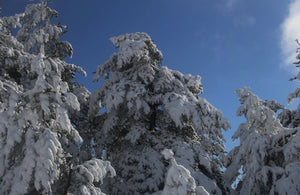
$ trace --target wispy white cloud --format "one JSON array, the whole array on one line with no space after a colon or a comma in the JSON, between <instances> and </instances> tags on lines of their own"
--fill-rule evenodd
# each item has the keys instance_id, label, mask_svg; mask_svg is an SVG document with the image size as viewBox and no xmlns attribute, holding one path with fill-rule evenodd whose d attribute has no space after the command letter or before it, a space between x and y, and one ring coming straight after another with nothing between
<instances>
[{"instance_id":1,"label":"wispy white cloud","mask_svg":"<svg viewBox=\"0 0 300 195\"><path fill-rule=\"evenodd\" d=\"M295 52L298 46L296 42L295 41L296 39L300 39L300 8L300 0L292 0L290 4L287 16L281 26L281 49L283 58L282 61L281 65L288 71L292 73L298 72L294 65L293 62L295 62L296 53Z\"/></svg>"},{"instance_id":2,"label":"wispy white cloud","mask_svg":"<svg viewBox=\"0 0 300 195\"><path fill-rule=\"evenodd\" d=\"M232 9L234 7L238 0L226 0L225 6L227 7L225 8Z\"/></svg>"}]
</instances>

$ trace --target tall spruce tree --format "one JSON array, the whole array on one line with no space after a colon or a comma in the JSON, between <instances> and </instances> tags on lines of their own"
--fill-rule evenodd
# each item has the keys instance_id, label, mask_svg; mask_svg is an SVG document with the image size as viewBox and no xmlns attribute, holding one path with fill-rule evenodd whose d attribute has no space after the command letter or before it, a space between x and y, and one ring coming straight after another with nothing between
<instances>
[{"instance_id":1,"label":"tall spruce tree","mask_svg":"<svg viewBox=\"0 0 300 195\"><path fill-rule=\"evenodd\" d=\"M237 187L234 191L238 194L300 194L300 183L298 178L300 173L299 165L300 139L299 128L284 128L276 117L275 114L278 109L284 108L274 101L262 101L247 88L246 89L236 90L242 105L237 112L238 117L244 115L247 121L239 126L233 137L235 139L240 138L240 145L236 147L229 153L225 164L227 168L224 175L224 179L229 187L239 176L239 170L242 169L242 174L239 179Z\"/></svg>"},{"instance_id":2,"label":"tall spruce tree","mask_svg":"<svg viewBox=\"0 0 300 195\"><path fill-rule=\"evenodd\" d=\"M51 24L51 19L57 16L57 12L47 6L47 1L38 4L28 5L24 13L9 17L0 18L0 123L0 194L65 194L70 191L75 194L86 194L91 191L101 195L101 190L95 186L95 182L99 183L107 173L114 175L114 171L108 162L95 159L79 164L77 143L83 141L75 127L71 115L75 117L81 110L77 96L84 95L84 88L73 81L76 72L85 73L80 67L64 62L64 58L72 55L72 48L69 42L59 40L64 31L64 26ZM15 27L16 36L11 32Z\"/></svg>"},{"instance_id":3,"label":"tall spruce tree","mask_svg":"<svg viewBox=\"0 0 300 195\"><path fill-rule=\"evenodd\" d=\"M117 177L106 184L106 189L113 194L138 194L151 193L163 190L168 165L160 153L165 148L172 149L177 162L187 168L195 179L196 185L202 186L211 194L221 194L224 190L220 170L224 153L224 140L221 129L229 129L229 122L224 119L220 111L215 108L199 95L202 91L201 76L185 75L179 72L160 65L162 61L162 55L148 35L144 33L134 33L111 38L111 40L118 49L118 53L114 53L106 62L98 67L94 79L96 80L102 75L105 83L91 95L90 109L89 111L90 121L94 121L94 127L97 133L92 139L96 155L101 155L105 149L107 159L111 161L117 173Z\"/></svg>"}]
</instances>

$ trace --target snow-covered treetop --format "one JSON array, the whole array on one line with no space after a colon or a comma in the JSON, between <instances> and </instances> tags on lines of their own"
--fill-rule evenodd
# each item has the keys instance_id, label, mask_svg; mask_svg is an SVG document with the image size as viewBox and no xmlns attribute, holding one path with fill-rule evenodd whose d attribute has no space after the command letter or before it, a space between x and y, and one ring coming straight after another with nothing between
<instances>
[{"instance_id":1,"label":"snow-covered treetop","mask_svg":"<svg viewBox=\"0 0 300 195\"><path fill-rule=\"evenodd\" d=\"M155 44L151 40L150 36L145 33L135 33L133 34L127 34L114 37L110 39L113 43L119 50L118 54L114 53L110 58L110 59L100 66L98 66L94 80L98 80L99 76L103 76L108 77L111 71L117 71L121 72L130 69L133 65L138 63L141 67L150 64L155 67L161 62L162 56L161 52L157 49Z\"/></svg>"},{"instance_id":2,"label":"snow-covered treetop","mask_svg":"<svg viewBox=\"0 0 300 195\"><path fill-rule=\"evenodd\" d=\"M257 133L268 134L275 134L282 129L282 127L278 119L276 119L274 110L276 111L277 109L282 107L277 102L273 101L264 101L260 100L257 96L252 93L249 88L242 89L236 90L237 95L238 94L240 102L241 102L242 106L238 108L237 112L237 116L241 116L244 115L248 122L241 124L239 128L234 135L233 138L236 139L240 137L245 129L254 129Z\"/></svg>"},{"instance_id":3,"label":"snow-covered treetop","mask_svg":"<svg viewBox=\"0 0 300 195\"><path fill-rule=\"evenodd\" d=\"M207 101L199 96L203 89L200 76L193 76L189 74L183 74L177 71L171 70L164 66L160 66L162 55L147 33L133 33L111 38L112 41L119 50L119 52L114 54L103 64L98 66L94 80L98 80L99 76L104 76L105 81L101 88L97 89L91 96L90 108L89 112L90 116L99 114L99 110L103 105L105 108L105 113L109 115L102 127L106 132L116 128L116 124L125 124L121 127L129 134L124 133L126 138L134 142L147 130L171 130L181 132L189 131L189 136L199 135L205 148L214 151L215 156L222 153L224 149L222 129L227 129L230 127L229 123L223 116L221 112L214 107ZM142 123L139 127L135 127L138 123Z\"/></svg>"},{"instance_id":4,"label":"snow-covered treetop","mask_svg":"<svg viewBox=\"0 0 300 195\"><path fill-rule=\"evenodd\" d=\"M86 75L85 71L81 67L67 63L61 60L68 56L72 56L73 49L69 42L60 40L60 38L65 32L67 27L59 24L55 25L51 24L53 17L57 17L58 13L54 10L48 7L46 1L41 2L43 3L27 5L24 13L13 15L15 16L3 17L0 21L0 42L7 46L12 46L9 50L5 49L6 53L9 52L12 59L6 59L6 64L16 69L17 65L19 70L25 66L23 64L28 63L24 57L21 58L22 63L16 64L14 59L19 56L33 54L48 58L46 63L50 63L55 71L57 72L61 71L68 75L65 80L73 79L76 71L85 75ZM16 35L12 35L12 29L16 28ZM32 72L39 71L31 66L33 69ZM10 49L17 49L17 51L13 51ZM24 52L21 55L20 52ZM30 69L25 71L31 71Z\"/></svg>"},{"instance_id":5,"label":"snow-covered treetop","mask_svg":"<svg viewBox=\"0 0 300 195\"><path fill-rule=\"evenodd\" d=\"M66 26L58 24L56 25L51 24L52 17L57 17L58 13L53 9L47 6L47 1L43 0L42 3L37 4L33 4L27 5L25 12L17 15L7 17L3 17L0 22L0 26L1 34L11 35L13 28L18 28L17 33L15 37L18 42L21 43L24 50L26 52L37 54L42 50L39 48L43 46L44 54L49 57L56 57L62 59L68 56L72 57L73 51L72 47L69 42L60 40L60 36L66 32Z\"/></svg>"},{"instance_id":6,"label":"snow-covered treetop","mask_svg":"<svg viewBox=\"0 0 300 195\"><path fill-rule=\"evenodd\" d=\"M57 17L58 13L54 10L48 7L46 3L36 4L28 5L24 13L19 16L19 21L23 24L16 37L24 46L24 50L27 52L37 53L41 50L39 49L44 43L45 55L51 57L57 57L62 59L68 56L72 56L73 50L71 45L69 42L60 40L60 36L64 34L67 27L59 24L57 25L52 25L50 21L53 17Z\"/></svg>"},{"instance_id":7,"label":"snow-covered treetop","mask_svg":"<svg viewBox=\"0 0 300 195\"><path fill-rule=\"evenodd\" d=\"M237 113L238 117L244 115L247 121L241 124L238 129L235 133L232 138L235 139L240 139L240 146L235 147L226 157L225 165L227 168L224 175L225 180L228 184L228 186L231 186L232 182L236 179L239 174L239 171L242 165L243 167L243 171L253 175L260 167L264 158L266 155L266 151L267 143L270 143L269 137L277 132L281 130L281 126L275 117L275 113L269 108L264 105L264 101L260 100L257 96L252 93L249 88L235 90L242 105L238 108ZM250 177L251 183L253 178L250 175L249 180ZM246 186L244 190L249 190ZM252 188L253 183L250 184ZM248 194L251 191L247 191Z\"/></svg>"},{"instance_id":8,"label":"snow-covered treetop","mask_svg":"<svg viewBox=\"0 0 300 195\"><path fill-rule=\"evenodd\" d=\"M235 139L240 138L240 145L235 147L227 156L225 163L227 168L224 174L224 178L229 186L237 179L241 168L243 173L236 190L239 194L298 194L300 188L299 182L295 182L299 176L299 150L300 146L299 141L299 128L284 128L276 117L275 111L284 108L275 101L262 101L247 88L236 90L242 105L237 112L238 116L244 115L247 121L239 126L233 137Z\"/></svg>"}]
</instances>

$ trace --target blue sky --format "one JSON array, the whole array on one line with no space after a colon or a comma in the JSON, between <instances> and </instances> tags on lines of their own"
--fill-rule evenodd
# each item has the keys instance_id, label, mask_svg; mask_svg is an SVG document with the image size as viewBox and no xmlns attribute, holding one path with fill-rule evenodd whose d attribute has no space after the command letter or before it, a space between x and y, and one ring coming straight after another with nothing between
<instances>
[{"instance_id":1,"label":"blue sky","mask_svg":"<svg viewBox=\"0 0 300 195\"><path fill-rule=\"evenodd\" d=\"M236 111L240 104L234 90L245 86L249 87L262 99L275 99L285 106L287 95L297 87L298 83L287 81L297 73L293 67L292 62L297 46L294 40L300 37L300 28L296 21L300 21L300 1L264 0L154 0L148 1L142 0L56 0L48 5L60 13L58 21L68 26L68 33L64 35L64 39L69 41L73 45L74 53L73 58L68 61L81 66L89 73L87 78L79 77L79 80L83 83L92 91L96 88L101 86L101 83L92 83L92 72L96 70L96 66L107 60L112 53L116 51L108 38L125 33L140 32L145 32L150 35L164 55L163 65L175 70L201 76L204 87L204 97L212 104L223 112L224 116L230 121L232 128L225 135L228 149L232 148L231 137L238 126L245 119L236 117ZM9 15L22 12L29 1L25 0L1 0L0 5L3 11L1 15ZM294 102L290 107L296 107Z\"/></svg>"}]
</instances>

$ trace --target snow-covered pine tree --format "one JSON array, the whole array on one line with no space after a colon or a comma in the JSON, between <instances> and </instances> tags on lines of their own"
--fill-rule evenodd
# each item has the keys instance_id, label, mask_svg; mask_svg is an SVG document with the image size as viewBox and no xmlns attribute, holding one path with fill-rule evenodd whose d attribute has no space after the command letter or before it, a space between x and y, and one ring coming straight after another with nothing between
<instances>
[{"instance_id":1,"label":"snow-covered pine tree","mask_svg":"<svg viewBox=\"0 0 300 195\"><path fill-rule=\"evenodd\" d=\"M240 139L240 146L235 147L228 155L226 164L227 168L224 177L229 186L236 180L239 173L240 168L242 168L243 174L242 178L236 190L241 194L266 194L265 188L260 187L265 185L266 174L262 176L262 170L264 167L264 162L271 145L271 136L275 134L282 129L282 128L274 113L271 109L264 105L262 101L247 88L245 89L236 90L242 105L238 110L236 115L240 116L244 115L247 121L241 124L233 136L233 139Z\"/></svg>"},{"instance_id":2,"label":"snow-covered pine tree","mask_svg":"<svg viewBox=\"0 0 300 195\"><path fill-rule=\"evenodd\" d=\"M300 169L299 170L300 135L298 129L292 129L284 128L276 117L274 112L283 107L274 101L262 101L247 88L236 91L242 105L237 112L238 117L244 115L247 121L241 124L232 139L240 138L240 146L235 147L227 156L225 164L227 168L224 175L224 179L229 187L233 182L238 179L240 169L242 168L242 175L235 191L238 194L299 194L300 190L300 183L298 177Z\"/></svg>"},{"instance_id":3,"label":"snow-covered pine tree","mask_svg":"<svg viewBox=\"0 0 300 195\"><path fill-rule=\"evenodd\" d=\"M77 143L83 141L72 123L70 116L81 111L77 96L84 95L82 88L73 81L76 72L85 73L80 67L64 62L64 57L72 55L72 46L67 42L61 41L60 37L64 32L65 27L51 24L51 18L57 15L57 11L48 8L46 0L39 4L28 5L24 13L9 17L0 18L0 137L0 194L66 194L69 188L77 183L77 189L73 194L83 194L87 191L100 191L95 187L93 182L100 182L108 171L115 175L109 163L94 159L81 165L75 164L79 161L77 157L78 149ZM16 35L12 34L12 28L15 28ZM83 177L90 174L94 177Z\"/></svg>"},{"instance_id":4,"label":"snow-covered pine tree","mask_svg":"<svg viewBox=\"0 0 300 195\"><path fill-rule=\"evenodd\" d=\"M187 168L195 179L196 185L204 186L210 194L220 194L224 191L220 171L221 161L224 151L222 129L229 129L229 124L220 111L215 108L199 95L202 91L201 76L185 75L179 72L160 65L162 60L162 55L148 35L144 33L133 33L110 38L119 51L111 56L106 62L98 67L94 79L98 80L99 76L104 76L104 84L91 95L89 115L91 119L95 119L95 129L99 131L92 140L98 145L95 149L96 155L101 155L104 148L108 157L117 173L117 177L111 180L107 187L108 192L115 194L140 194L151 193L163 190L167 166L160 153L165 148L173 149L177 162Z\"/></svg>"}]
</instances>

